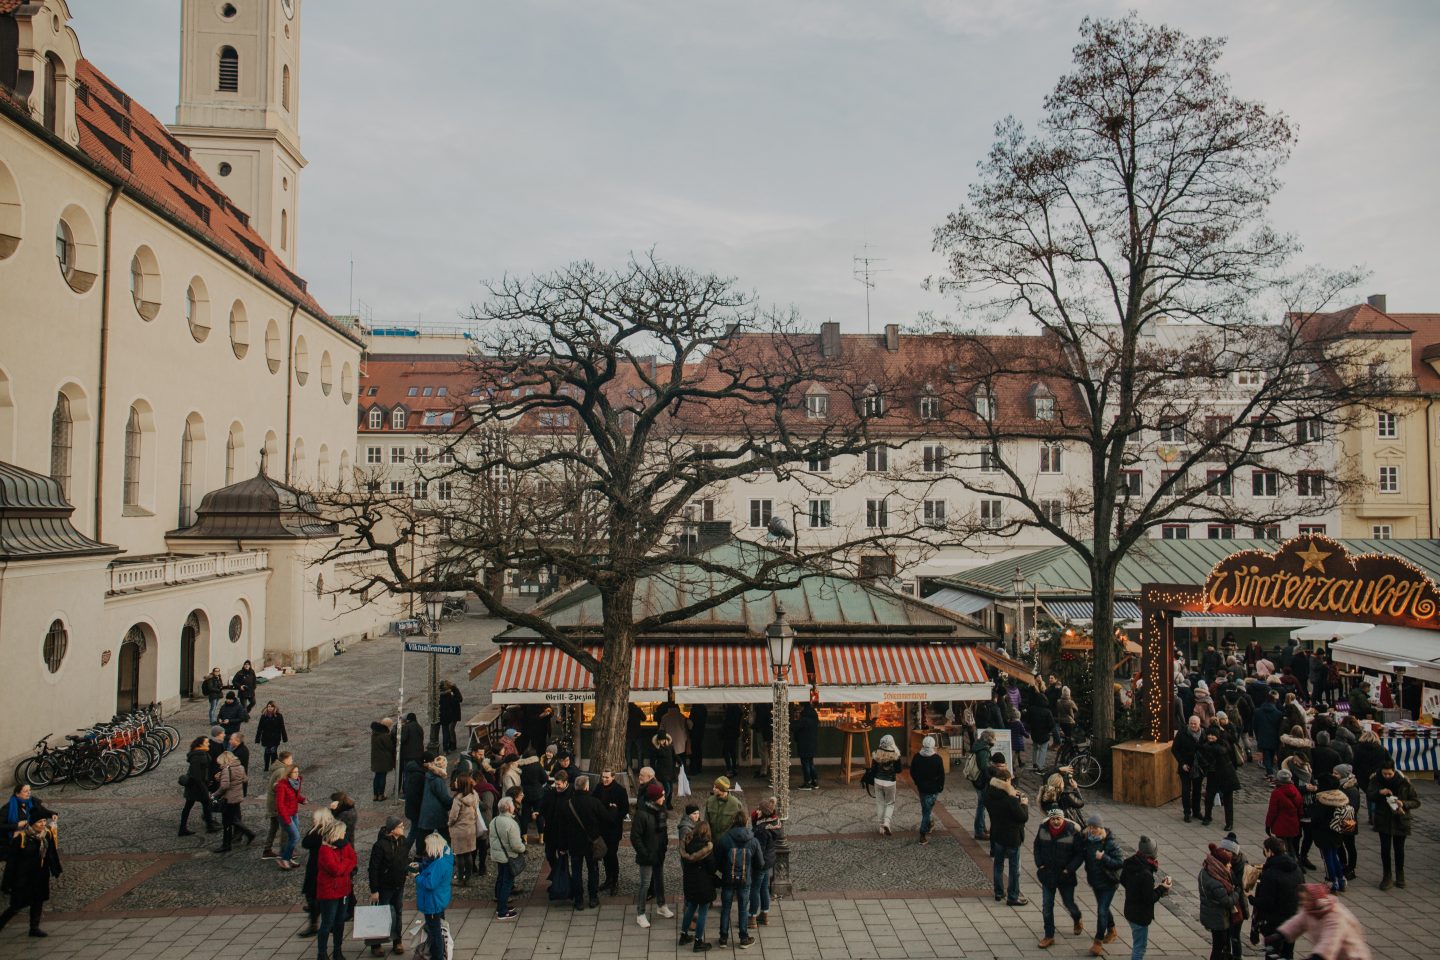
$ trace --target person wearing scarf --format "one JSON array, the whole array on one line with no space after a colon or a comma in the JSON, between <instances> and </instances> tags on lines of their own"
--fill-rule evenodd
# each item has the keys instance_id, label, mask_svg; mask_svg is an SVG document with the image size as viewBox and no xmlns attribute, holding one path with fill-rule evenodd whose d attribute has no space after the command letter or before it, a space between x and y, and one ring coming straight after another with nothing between
<instances>
[{"instance_id":1,"label":"person wearing scarf","mask_svg":"<svg viewBox=\"0 0 1440 960\"><path fill-rule=\"evenodd\" d=\"M878 749L873 753L871 771L875 788L875 804L880 833L886 836L892 835L891 825L897 796L896 783L904 764L893 736L887 734L882 737Z\"/></svg>"},{"instance_id":2,"label":"person wearing scarf","mask_svg":"<svg viewBox=\"0 0 1440 960\"><path fill-rule=\"evenodd\" d=\"M1033 850L1037 875L1042 885L1042 912L1044 935L1038 946L1043 950L1055 943L1054 901L1058 892L1073 922L1073 932L1077 937L1085 932L1081 912L1075 902L1074 895L1078 874L1084 864L1084 849L1077 825L1065 818L1063 810L1057 807L1047 810L1047 820L1039 827L1033 843Z\"/></svg>"},{"instance_id":3,"label":"person wearing scarf","mask_svg":"<svg viewBox=\"0 0 1440 960\"><path fill-rule=\"evenodd\" d=\"M1234 844L1227 840L1218 845L1212 843L1198 875L1201 925L1210 931L1212 940L1210 960L1231 960L1230 944L1232 927L1243 920L1242 906L1243 894L1240 884L1236 883L1234 864L1235 858L1234 851L1226 848Z\"/></svg>"},{"instance_id":4,"label":"person wearing scarf","mask_svg":"<svg viewBox=\"0 0 1440 960\"><path fill-rule=\"evenodd\" d=\"M1311 960L1371 960L1372 954L1364 940L1363 928L1352 912L1334 896L1325 884L1313 883L1301 887L1299 912L1282 924L1277 932L1266 938L1266 946L1278 946L1285 942L1294 942L1303 934L1312 940Z\"/></svg>"}]
</instances>

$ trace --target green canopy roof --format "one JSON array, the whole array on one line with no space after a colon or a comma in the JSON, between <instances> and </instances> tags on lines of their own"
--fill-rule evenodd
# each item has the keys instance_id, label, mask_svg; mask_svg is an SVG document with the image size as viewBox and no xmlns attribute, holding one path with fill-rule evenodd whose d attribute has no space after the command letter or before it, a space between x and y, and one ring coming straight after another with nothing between
<instances>
[{"instance_id":1,"label":"green canopy roof","mask_svg":"<svg viewBox=\"0 0 1440 960\"><path fill-rule=\"evenodd\" d=\"M1282 541L1201 539L1174 540L1146 539L1133 546L1120 563L1116 580L1116 596L1137 597L1147 583L1203 585L1212 567L1227 555L1244 550L1276 551ZM941 584L996 598L1013 597L1013 582L1017 567L1025 581L1027 594L1033 591L1044 597L1088 596L1091 588L1088 568L1070 547L1062 545L982 566L966 572L963 577L941 578ZM1422 539L1390 540L1348 539L1340 541L1352 555L1362 553L1389 553L1409 561L1440 582L1440 540Z\"/></svg>"},{"instance_id":2,"label":"green canopy roof","mask_svg":"<svg viewBox=\"0 0 1440 960\"><path fill-rule=\"evenodd\" d=\"M699 614L645 634L648 641L680 637L718 641L753 640L763 635L766 625L774 621L776 604L783 605L790 623L803 638L854 641L881 639L909 640L989 638L972 620L891 591L876 583L833 574L814 574L796 565L795 575L810 573L794 587L778 591L750 590ZM701 569L697 563L743 572L757 569L780 554L760 544L734 540L707 549L694 557L678 558L639 582L634 603L635 619L679 608L734 587L737 582L733 576ZM563 631L582 637L601 633L601 602L598 590L591 583L583 583L546 599L532 611ZM497 637L501 642L539 639L533 629L514 627ZM788 579L785 567L773 571L768 579Z\"/></svg>"}]
</instances>

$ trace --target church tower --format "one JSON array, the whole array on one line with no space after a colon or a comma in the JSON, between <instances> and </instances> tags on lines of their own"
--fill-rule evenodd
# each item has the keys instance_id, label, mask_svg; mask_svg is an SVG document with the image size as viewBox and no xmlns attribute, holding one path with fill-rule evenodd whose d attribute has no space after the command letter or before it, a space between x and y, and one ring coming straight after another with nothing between
<instances>
[{"instance_id":1,"label":"church tower","mask_svg":"<svg viewBox=\"0 0 1440 960\"><path fill-rule=\"evenodd\" d=\"M300 172L306 164L299 141L300 0L183 0L181 37L180 100L172 133L192 150L193 156L230 199L251 217L252 225L287 266L295 269Z\"/></svg>"}]
</instances>

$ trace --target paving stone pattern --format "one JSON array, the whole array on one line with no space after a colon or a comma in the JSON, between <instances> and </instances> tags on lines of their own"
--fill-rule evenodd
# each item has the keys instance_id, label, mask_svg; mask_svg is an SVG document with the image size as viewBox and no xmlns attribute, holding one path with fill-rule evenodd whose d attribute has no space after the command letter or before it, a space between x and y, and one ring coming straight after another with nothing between
<instances>
[{"instance_id":1,"label":"paving stone pattern","mask_svg":"<svg viewBox=\"0 0 1440 960\"><path fill-rule=\"evenodd\" d=\"M150 775L93 792L70 789L45 790L44 801L60 811L66 875L55 884L45 942L29 939L20 919L0 933L0 959L42 957L51 960L141 960L315 957L315 942L294 937L303 922L299 872L283 873L259 859L260 845L216 856L216 835L177 836L182 750ZM1040 889L1027 862L1021 887L1033 904L1013 909L989 896L989 860L969 835L975 797L967 785L954 783L938 808L938 829L926 847L914 842L919 805L902 789L893 838L879 836L872 800L822 767L822 791L796 793L790 827L796 897L776 903L750 954L775 960L912 957L999 958L1084 955L1092 940L1065 935L1050 951L1040 951ZM364 857L385 816L399 811L399 802L370 803L368 722L394 710L399 664L397 640L365 642L310 672L262 686L259 697L280 702L313 803L342 788L360 801L361 893ZM535 845L517 896L518 921L495 922L489 877L456 889L449 917L459 960L526 960L549 957L615 959L676 957L676 920L655 919L649 931L634 924L635 867L628 847L620 854L622 897L606 898L600 909L579 912L546 903L547 871ZM1392 960L1422 956L1418 931L1430 928L1440 837L1440 788L1417 778L1423 806L1408 851L1409 888L1380 894L1377 838L1362 827L1360 877L1344 898L1366 928L1374 955ZM1176 803L1157 810L1123 807L1093 796L1087 809L1101 812L1129 850L1142 832L1159 840L1162 869L1177 881L1151 929L1150 958L1190 958L1208 954L1208 936L1199 928L1195 878L1207 844L1221 839L1218 820L1211 828L1182 823ZM488 701L489 674L472 683L464 675L490 649L496 623L473 618L446 628L445 641L464 643L464 656L439 658L442 674L461 683L467 716ZM1237 831L1250 859L1257 859L1268 790L1257 768L1250 767L1237 800ZM204 704L187 704L172 718L187 739L208 730ZM426 667L425 657L410 655L411 708L424 717L424 704L412 698ZM739 778L747 804L756 803L765 787L750 770ZM265 828L264 800L255 795L244 806L251 827ZM678 911L679 864L673 855L667 865L666 889ZM1106 949L1111 957L1129 957L1129 927L1122 922L1120 939ZM1088 930L1094 928L1093 900L1082 886L1079 897ZM1039 782L1027 772L1021 785L1033 795ZM697 793L709 788L708 774L695 778ZM717 936L718 917L712 912L708 937ZM351 943L346 956L365 954L360 943Z\"/></svg>"}]
</instances>

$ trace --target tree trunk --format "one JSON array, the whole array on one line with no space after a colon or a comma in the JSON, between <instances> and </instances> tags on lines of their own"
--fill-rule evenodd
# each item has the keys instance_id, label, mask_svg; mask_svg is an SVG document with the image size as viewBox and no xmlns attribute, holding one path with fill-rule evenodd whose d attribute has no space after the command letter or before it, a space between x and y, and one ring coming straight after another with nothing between
<instances>
[{"instance_id":1,"label":"tree trunk","mask_svg":"<svg viewBox=\"0 0 1440 960\"><path fill-rule=\"evenodd\" d=\"M624 770L625 731L627 723L630 688L629 684L634 651L633 607L634 583L627 580L618 590L607 590L601 593L604 645L600 660L600 669L596 677L596 696L590 756L585 764L589 770Z\"/></svg>"},{"instance_id":2,"label":"tree trunk","mask_svg":"<svg viewBox=\"0 0 1440 960\"><path fill-rule=\"evenodd\" d=\"M485 587L492 595L497 603L503 603L505 582L505 569L492 561L485 569L484 578Z\"/></svg>"},{"instance_id":3,"label":"tree trunk","mask_svg":"<svg viewBox=\"0 0 1440 960\"><path fill-rule=\"evenodd\" d=\"M1116 655L1113 609L1114 597L1114 575L1110 565L1101 563L1098 557L1092 565L1092 624L1093 658L1092 727L1093 752L1098 758L1105 757L1115 737L1114 695L1113 690Z\"/></svg>"}]
</instances>

